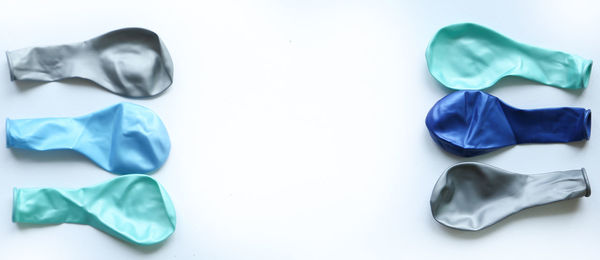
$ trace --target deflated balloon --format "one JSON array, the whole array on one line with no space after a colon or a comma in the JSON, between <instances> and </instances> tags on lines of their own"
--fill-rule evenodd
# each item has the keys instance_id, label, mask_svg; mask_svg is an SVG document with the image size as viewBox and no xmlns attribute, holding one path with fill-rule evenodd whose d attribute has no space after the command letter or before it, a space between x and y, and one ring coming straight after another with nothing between
<instances>
[{"instance_id":1,"label":"deflated balloon","mask_svg":"<svg viewBox=\"0 0 600 260\"><path fill-rule=\"evenodd\" d=\"M506 104L496 97L480 91L458 91L448 95L437 102L428 113L426 119L426 125L434 141L447 151L460 156L474 156L489 152L507 146L524 143L562 143L589 139L591 132L591 111L581 108L570 107L535 109L518 109Z\"/></svg>"},{"instance_id":2,"label":"deflated balloon","mask_svg":"<svg viewBox=\"0 0 600 260\"><path fill-rule=\"evenodd\" d=\"M25 80L54 81L69 78L81 78L89 80L114 93L129 97L147 97L156 95L164 91L172 84L173 76L173 64L169 53L157 34L151 31L140 28L126 28L107 33L98 37L82 42L71 44L42 47L27 48L7 52L7 56L12 80Z\"/></svg>"},{"instance_id":3,"label":"deflated balloon","mask_svg":"<svg viewBox=\"0 0 600 260\"><path fill-rule=\"evenodd\" d=\"M460 90L475 90L484 89L492 86L499 80L507 76L517 76L529 79L544 84L564 88L572 89L585 88L588 83L593 61L577 56L558 51L544 49L516 42L494 31L482 26L470 23L464 23L445 27L438 31L428 46L426 53L426 58L431 75L448 88Z\"/></svg>"},{"instance_id":4,"label":"deflated balloon","mask_svg":"<svg viewBox=\"0 0 600 260\"><path fill-rule=\"evenodd\" d=\"M12 222L21 223L46 224L73 223L89 225L113 236L128 242L141 245L150 245L162 242L174 232L176 224L175 209L168 194L158 182L149 176L133 174L119 177L99 185L77 189L31 188L14 188Z\"/></svg>"},{"instance_id":5,"label":"deflated balloon","mask_svg":"<svg viewBox=\"0 0 600 260\"><path fill-rule=\"evenodd\" d=\"M442 174L433 189L430 202L432 213L435 220L446 226L457 229L474 231L486 228L509 216L527 208L580 197L584 196L589 197L591 192L585 169L553 172L538 174L521 174L509 172L489 165L471 162L457 164L451 167Z\"/></svg>"},{"instance_id":6,"label":"deflated balloon","mask_svg":"<svg viewBox=\"0 0 600 260\"><path fill-rule=\"evenodd\" d=\"M151 172L163 165L169 155L170 147L170 140L166 129L162 122L156 114L147 108L129 103L121 103L84 116L69 118L51 118L6 120L7 147L44 151L49 150L74 150L84 155L104 169L110 172L122 174Z\"/></svg>"}]
</instances>

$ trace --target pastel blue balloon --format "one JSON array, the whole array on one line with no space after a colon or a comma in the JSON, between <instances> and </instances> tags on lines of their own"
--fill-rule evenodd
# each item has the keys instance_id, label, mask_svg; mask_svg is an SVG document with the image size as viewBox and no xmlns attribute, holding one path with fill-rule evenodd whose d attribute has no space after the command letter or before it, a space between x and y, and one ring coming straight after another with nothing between
<instances>
[{"instance_id":1,"label":"pastel blue balloon","mask_svg":"<svg viewBox=\"0 0 600 260\"><path fill-rule=\"evenodd\" d=\"M170 140L166 129L159 117L151 110L142 106L129 103L121 103L84 116L69 118L50 118L6 120L7 147L42 151L55 150L73 150L82 154L107 171L120 174L141 173L146 173L154 171L161 167L167 159L170 149Z\"/></svg>"}]
</instances>

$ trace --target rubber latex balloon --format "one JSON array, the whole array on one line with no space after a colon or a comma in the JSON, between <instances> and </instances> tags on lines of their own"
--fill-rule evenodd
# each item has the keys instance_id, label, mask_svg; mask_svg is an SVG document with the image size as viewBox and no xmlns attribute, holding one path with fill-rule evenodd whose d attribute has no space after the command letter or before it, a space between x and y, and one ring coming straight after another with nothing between
<instances>
[{"instance_id":1,"label":"rubber latex balloon","mask_svg":"<svg viewBox=\"0 0 600 260\"><path fill-rule=\"evenodd\" d=\"M84 155L107 171L120 174L152 172L162 166L169 154L170 148L170 142L167 130L157 115L147 108L129 103L121 103L84 116L69 118L51 118L6 120L7 147L42 151L63 149L76 151Z\"/></svg>"},{"instance_id":2,"label":"rubber latex balloon","mask_svg":"<svg viewBox=\"0 0 600 260\"><path fill-rule=\"evenodd\" d=\"M445 150L454 154L467 157L483 154L507 146L524 143L562 143L589 139L591 132L591 111L581 108L568 107L537 109L528 110L515 108L506 104L496 97L480 91L458 91L448 95L437 102L428 113L426 119L426 124L432 138L437 143Z\"/></svg>"},{"instance_id":3,"label":"rubber latex balloon","mask_svg":"<svg viewBox=\"0 0 600 260\"><path fill-rule=\"evenodd\" d=\"M126 28L107 33L98 37L82 42L71 44L28 48L7 52L7 56L12 80L25 80L54 81L69 78L81 78L90 80L110 91L117 94L130 97L145 97L157 95L165 90L171 85L173 77L173 65L169 53L157 34L149 30L138 28Z\"/></svg>"},{"instance_id":4,"label":"rubber latex balloon","mask_svg":"<svg viewBox=\"0 0 600 260\"><path fill-rule=\"evenodd\" d=\"M544 49L516 42L494 31L476 24L465 23L445 27L438 31L428 46L426 53L426 58L431 75L448 88L460 90L475 90L484 89L492 86L499 80L507 76L518 76L549 85L570 89L585 88L588 83L593 61L577 56L558 51Z\"/></svg>"},{"instance_id":5,"label":"rubber latex balloon","mask_svg":"<svg viewBox=\"0 0 600 260\"><path fill-rule=\"evenodd\" d=\"M150 245L162 242L174 232L176 223L175 209L168 194L158 182L149 176L133 174L119 177L99 185L78 189L28 188L15 188L13 202L13 222L20 223L49 224L69 223L86 224L98 229L125 241L141 245Z\"/></svg>"},{"instance_id":6,"label":"rubber latex balloon","mask_svg":"<svg viewBox=\"0 0 600 260\"><path fill-rule=\"evenodd\" d=\"M591 192L585 169L565 171L559 171L540 174L520 174L507 171L481 163L468 162L454 165L447 170L441 175L432 192L430 203L433 216L435 220L446 226L457 229L475 231L488 227L513 214L527 208L580 197L584 196L589 197Z\"/></svg>"}]
</instances>

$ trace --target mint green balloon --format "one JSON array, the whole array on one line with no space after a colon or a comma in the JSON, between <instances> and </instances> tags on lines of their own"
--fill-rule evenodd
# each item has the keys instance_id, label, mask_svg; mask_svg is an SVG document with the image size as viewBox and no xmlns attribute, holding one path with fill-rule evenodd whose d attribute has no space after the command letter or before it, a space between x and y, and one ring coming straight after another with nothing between
<instances>
[{"instance_id":1,"label":"mint green balloon","mask_svg":"<svg viewBox=\"0 0 600 260\"><path fill-rule=\"evenodd\" d=\"M68 223L87 224L120 239L139 245L150 245L162 242L174 232L176 223L175 210L170 198L162 186L156 180L146 175L133 174L115 178L100 185L78 189L30 188L14 188L13 222L20 223L49 224Z\"/></svg>"},{"instance_id":2,"label":"mint green balloon","mask_svg":"<svg viewBox=\"0 0 600 260\"><path fill-rule=\"evenodd\" d=\"M587 87L592 65L592 61L578 56L562 52L539 48L514 41L488 28L473 23L462 23L448 26L440 29L431 41L426 51L426 58L429 70L432 76L446 87L457 90L478 90L490 87L505 76L518 76L544 84L567 89L578 89Z\"/></svg>"}]
</instances>

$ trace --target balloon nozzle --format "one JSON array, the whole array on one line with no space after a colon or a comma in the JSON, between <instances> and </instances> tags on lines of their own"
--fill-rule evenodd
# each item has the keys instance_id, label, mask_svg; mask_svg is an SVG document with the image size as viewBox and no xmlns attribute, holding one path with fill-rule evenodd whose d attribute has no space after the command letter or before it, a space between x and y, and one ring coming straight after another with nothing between
<instances>
[{"instance_id":1,"label":"balloon nozzle","mask_svg":"<svg viewBox=\"0 0 600 260\"><path fill-rule=\"evenodd\" d=\"M583 175L586 186L585 197L587 197L591 196L591 188L585 168L582 168L581 170Z\"/></svg>"}]
</instances>

